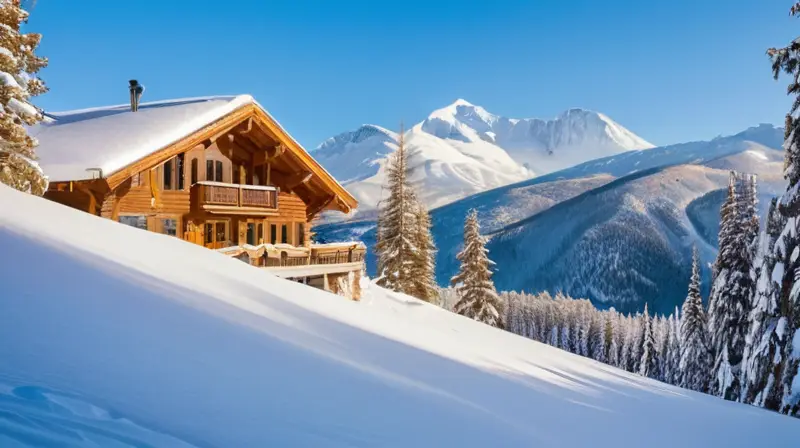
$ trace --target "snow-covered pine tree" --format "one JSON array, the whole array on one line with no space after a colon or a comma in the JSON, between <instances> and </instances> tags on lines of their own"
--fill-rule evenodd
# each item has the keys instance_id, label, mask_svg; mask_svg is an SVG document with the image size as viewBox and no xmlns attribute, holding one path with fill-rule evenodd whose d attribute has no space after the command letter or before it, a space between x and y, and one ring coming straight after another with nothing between
<instances>
[{"instance_id":1,"label":"snow-covered pine tree","mask_svg":"<svg viewBox=\"0 0 800 448\"><path fill-rule=\"evenodd\" d=\"M680 368L681 350L680 323L680 316L677 306L674 313L674 314L670 316L669 347L668 371L666 381L671 384L676 385L680 385L681 372Z\"/></svg>"},{"instance_id":2,"label":"snow-covered pine tree","mask_svg":"<svg viewBox=\"0 0 800 448\"><path fill-rule=\"evenodd\" d=\"M785 319L779 306L779 296L780 284L776 283L782 278L783 257L778 261L775 256L776 243L786 223L786 219L778 212L777 199L773 198L768 211L766 229L761 235L756 261L758 277L753 298L753 308L750 315L750 326L747 337L743 366L743 381L741 397L743 402L763 407L770 391L779 381L775 378L773 360L781 356L780 351L783 335L778 332L786 324L780 324L781 320ZM777 410L778 403L773 399L770 403L770 409Z\"/></svg>"},{"instance_id":3,"label":"snow-covered pine tree","mask_svg":"<svg viewBox=\"0 0 800 448\"><path fill-rule=\"evenodd\" d=\"M35 74L47 65L47 59L36 55L35 51L41 39L41 35L33 33L20 33L21 25L27 21L28 12L23 9L20 0L0 0L0 27L3 31L0 35L0 182L19 190L41 196L47 188L47 180L36 162L35 150L36 140L28 135L25 125L29 126L41 121L43 117L40 111L30 104L30 97L42 94L47 91L45 84Z\"/></svg>"},{"instance_id":4,"label":"snow-covered pine tree","mask_svg":"<svg viewBox=\"0 0 800 448\"><path fill-rule=\"evenodd\" d=\"M391 157L386 168L386 177L388 196L380 205L377 223L375 252L377 256L377 270L379 277L376 284L391 290L412 295L416 292L413 277L414 264L418 259L418 249L415 244L416 237L415 210L416 199L407 178L408 158L404 142L404 132L402 126L399 135L398 148Z\"/></svg>"},{"instance_id":5,"label":"snow-covered pine tree","mask_svg":"<svg viewBox=\"0 0 800 448\"><path fill-rule=\"evenodd\" d=\"M653 328L653 321L649 315L647 302L642 317L643 338L642 339L642 356L639 365L639 374L646 377L655 378L658 374L658 365L657 352Z\"/></svg>"},{"instance_id":6,"label":"snow-covered pine tree","mask_svg":"<svg viewBox=\"0 0 800 448\"><path fill-rule=\"evenodd\" d=\"M670 323L669 319L662 316L659 316L654 326L657 330L656 335L656 342L658 350L658 374L657 379L664 382L668 382L669 374L669 368L668 364L669 360L669 343Z\"/></svg>"},{"instance_id":7,"label":"snow-covered pine tree","mask_svg":"<svg viewBox=\"0 0 800 448\"><path fill-rule=\"evenodd\" d=\"M427 302L433 302L436 297L435 260L436 250L431 231L432 224L430 216L426 207L421 201L415 198L413 209L415 226L414 245L417 249L414 262L411 269L411 277L410 279L413 284L414 296Z\"/></svg>"},{"instance_id":8,"label":"snow-covered pine tree","mask_svg":"<svg viewBox=\"0 0 800 448\"><path fill-rule=\"evenodd\" d=\"M715 266L716 277L713 282L709 303L709 330L711 337L711 351L714 357L710 389L711 393L729 400L739 401L741 389L741 364L744 353L754 283L751 274L753 263L752 257L753 239L757 235L758 220L755 210L755 182L752 176L731 172L728 197L721 211L721 223L719 235L719 251Z\"/></svg>"},{"instance_id":9,"label":"snow-covered pine tree","mask_svg":"<svg viewBox=\"0 0 800 448\"><path fill-rule=\"evenodd\" d=\"M623 344L623 335L621 327L621 316L614 311L610 311L611 315L608 320L611 326L610 333L610 342L608 352L608 363L613 366L617 367L621 367L621 360L620 355Z\"/></svg>"},{"instance_id":10,"label":"snow-covered pine tree","mask_svg":"<svg viewBox=\"0 0 800 448\"><path fill-rule=\"evenodd\" d=\"M619 367L628 371L632 371L632 351L635 339L635 331L633 318L630 315L621 319L621 330L623 334L623 343L620 358L620 363Z\"/></svg>"},{"instance_id":11,"label":"snow-covered pine tree","mask_svg":"<svg viewBox=\"0 0 800 448\"><path fill-rule=\"evenodd\" d=\"M582 306L578 313L577 327L578 341L576 348L576 353L582 356L586 357L590 356L589 350L590 344L591 322L587 310Z\"/></svg>"},{"instance_id":12,"label":"snow-covered pine tree","mask_svg":"<svg viewBox=\"0 0 800 448\"><path fill-rule=\"evenodd\" d=\"M591 358L600 362L606 362L605 339L605 314L592 309L591 316L591 328L589 346L589 355Z\"/></svg>"},{"instance_id":13,"label":"snow-covered pine tree","mask_svg":"<svg viewBox=\"0 0 800 448\"><path fill-rule=\"evenodd\" d=\"M498 327L502 326L500 311L501 306L491 275L490 266L494 264L488 257L488 251L485 246L486 240L480 233L477 211L472 209L466 218L464 234L464 247L456 257L461 263L460 272L450 280L459 291L460 299L455 308L455 312L481 322Z\"/></svg>"},{"instance_id":14,"label":"snow-covered pine tree","mask_svg":"<svg viewBox=\"0 0 800 448\"><path fill-rule=\"evenodd\" d=\"M643 315L638 312L634 318L634 328L633 341L631 349L631 360L632 364L630 367L630 371L635 373L639 372L643 353L645 334Z\"/></svg>"},{"instance_id":15,"label":"snow-covered pine tree","mask_svg":"<svg viewBox=\"0 0 800 448\"><path fill-rule=\"evenodd\" d=\"M695 246L693 251L692 272L688 292L681 311L680 339L681 353L679 367L681 374L680 386L685 388L705 393L708 389L709 380L708 373L711 366L708 347L707 320L700 293L699 255Z\"/></svg>"},{"instance_id":16,"label":"snow-covered pine tree","mask_svg":"<svg viewBox=\"0 0 800 448\"><path fill-rule=\"evenodd\" d=\"M800 288L797 283L800 266L800 241L798 241L798 219L800 215L800 120L796 117L800 104L800 39L795 39L786 47L778 49L774 48L768 50L775 79L783 72L789 74L790 82L787 92L794 100L787 118L787 137L784 144L785 154L785 164L784 175L788 182L787 190L777 202L779 213L787 220L773 251L776 262L771 278L779 281L780 289L777 294L777 305L780 314L774 332L776 338L776 355L769 370L772 377L778 380L779 384L770 387L766 390L765 407L777 409L781 412L796 416L800 415L800 346L800 336L797 332L800 327ZM800 17L800 2L796 2L791 10L791 16Z\"/></svg>"},{"instance_id":17,"label":"snow-covered pine tree","mask_svg":"<svg viewBox=\"0 0 800 448\"><path fill-rule=\"evenodd\" d=\"M559 301L561 305L560 310L561 324L559 340L559 348L565 351L571 352L573 343L572 344L571 325L571 314L566 306L564 300ZM560 297L557 294L557 299Z\"/></svg>"}]
</instances>

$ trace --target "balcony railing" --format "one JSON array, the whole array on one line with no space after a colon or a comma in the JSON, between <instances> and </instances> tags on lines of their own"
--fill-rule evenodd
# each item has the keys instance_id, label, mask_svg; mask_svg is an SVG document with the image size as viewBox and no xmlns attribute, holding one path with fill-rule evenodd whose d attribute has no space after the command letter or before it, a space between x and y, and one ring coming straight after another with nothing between
<instances>
[{"instance_id":1,"label":"balcony railing","mask_svg":"<svg viewBox=\"0 0 800 448\"><path fill-rule=\"evenodd\" d=\"M221 250L230 256L242 256L243 261L249 260L250 264L257 266L269 268L323 265L333 265L359 263L364 263L367 248L361 243L334 243L332 244L311 244L310 248L289 246L288 250L282 246L265 245L242 247L236 246Z\"/></svg>"},{"instance_id":2,"label":"balcony railing","mask_svg":"<svg viewBox=\"0 0 800 448\"><path fill-rule=\"evenodd\" d=\"M240 207L257 208L277 210L277 190L275 187L232 184L216 182L203 181L192 185L192 196L193 200L197 200L201 207L207 206L222 207Z\"/></svg>"}]
</instances>

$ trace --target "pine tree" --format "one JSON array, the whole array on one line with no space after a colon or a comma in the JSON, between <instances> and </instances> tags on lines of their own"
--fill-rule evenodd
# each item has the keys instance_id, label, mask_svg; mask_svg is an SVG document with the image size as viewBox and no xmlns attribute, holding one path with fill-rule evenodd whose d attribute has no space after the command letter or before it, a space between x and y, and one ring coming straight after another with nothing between
<instances>
[{"instance_id":1,"label":"pine tree","mask_svg":"<svg viewBox=\"0 0 800 448\"><path fill-rule=\"evenodd\" d=\"M715 265L716 277L713 282L709 303L709 330L711 337L711 351L714 359L710 392L728 400L738 401L741 390L741 364L744 354L746 337L749 325L748 321L754 284L751 273L753 267L752 252L754 245L753 240L758 230L758 220L755 210L755 182L754 177L731 172L728 197L721 211L721 224L719 236L719 252Z\"/></svg>"},{"instance_id":2,"label":"pine tree","mask_svg":"<svg viewBox=\"0 0 800 448\"><path fill-rule=\"evenodd\" d=\"M426 207L421 201L416 200L414 206L414 213L415 231L414 246L418 249L415 255L415 259L412 269L411 281L413 284L414 296L427 302L434 302L437 296L437 286L435 276L435 263L436 247L433 240L431 230L432 225L430 216Z\"/></svg>"},{"instance_id":3,"label":"pine tree","mask_svg":"<svg viewBox=\"0 0 800 448\"><path fill-rule=\"evenodd\" d=\"M633 371L632 366L633 365L632 358L632 348L635 342L635 329L633 319L630 315L621 320L623 336L623 342L620 359L620 368L624 369L628 371Z\"/></svg>"},{"instance_id":4,"label":"pine tree","mask_svg":"<svg viewBox=\"0 0 800 448\"><path fill-rule=\"evenodd\" d=\"M757 257L758 279L753 298L753 307L750 317L750 326L747 337L744 361L742 396L743 402L763 407L770 392L780 382L775 378L773 361L781 355L780 349L783 345L783 335L779 330L785 326L786 317L782 315L779 299L780 284L776 281L782 276L785 254L774 252L781 232L786 224L786 220L780 213L777 207L777 200L773 198L770 204L765 232L762 233ZM768 407L777 411L778 403L774 398ZM779 262L775 255L783 255ZM774 389L771 395L775 396Z\"/></svg>"},{"instance_id":5,"label":"pine tree","mask_svg":"<svg viewBox=\"0 0 800 448\"><path fill-rule=\"evenodd\" d=\"M778 384L766 389L765 407L777 409L781 412L796 416L800 415L800 368L800 337L796 333L800 327L800 292L797 284L797 273L800 268L800 242L797 235L798 221L800 217L800 120L795 116L800 108L800 39L795 39L787 47L767 50L772 60L773 76L777 79L782 71L789 75L790 81L787 93L795 98L787 118L786 140L784 144L785 154L785 164L784 175L788 182L787 190L777 202L779 212L786 220L786 224L780 235L773 252L776 262L772 278L780 278L780 288L776 295L779 319L777 321L778 328L774 331L777 354L772 361L772 367L768 370L773 378L778 379ZM800 17L800 1L791 8L791 16Z\"/></svg>"},{"instance_id":6,"label":"pine tree","mask_svg":"<svg viewBox=\"0 0 800 448\"><path fill-rule=\"evenodd\" d=\"M630 372L640 372L641 362L643 356L643 351L645 339L645 330L644 326L643 315L638 312L634 319L634 330L631 351L631 360L632 364L630 367Z\"/></svg>"},{"instance_id":7,"label":"pine tree","mask_svg":"<svg viewBox=\"0 0 800 448\"><path fill-rule=\"evenodd\" d=\"M654 327L658 329L657 333L656 342L658 350L658 374L657 379L664 382L669 382L669 376L670 368L668 364L670 359L669 354L670 347L669 346L670 322L668 318L661 316L657 319L657 325Z\"/></svg>"},{"instance_id":8,"label":"pine tree","mask_svg":"<svg viewBox=\"0 0 800 448\"><path fill-rule=\"evenodd\" d=\"M39 110L29 103L30 97L45 93L47 90L43 82L35 76L38 71L47 66L47 59L34 54L41 39L41 34L30 33L24 34L20 32L21 25L27 21L28 12L22 9L20 0L2 0L0 4L0 27L3 31L0 35L0 182L19 190L41 196L47 188L47 180L36 162L35 150L36 140L28 135L25 126L29 126L41 121L43 117Z\"/></svg>"},{"instance_id":9,"label":"pine tree","mask_svg":"<svg viewBox=\"0 0 800 448\"><path fill-rule=\"evenodd\" d=\"M666 380L668 383L679 386L681 377L680 363L682 350L680 331L680 317L677 306L674 313L671 317L670 315L669 350L668 372Z\"/></svg>"},{"instance_id":10,"label":"pine tree","mask_svg":"<svg viewBox=\"0 0 800 448\"><path fill-rule=\"evenodd\" d=\"M608 352L608 361L610 365L617 367L621 367L621 355L620 355L623 344L622 330L620 316L612 312L611 318L608 320L610 324L611 328L610 332L611 336Z\"/></svg>"},{"instance_id":11,"label":"pine tree","mask_svg":"<svg viewBox=\"0 0 800 448\"><path fill-rule=\"evenodd\" d=\"M502 327L500 316L500 301L491 278L490 266L494 264L488 257L488 251L485 246L486 240L480 233L477 211L473 209L469 213L465 222L464 239L464 247L457 257L461 264L459 273L451 279L451 283L456 285L461 299L455 307L455 312L493 326Z\"/></svg>"},{"instance_id":12,"label":"pine tree","mask_svg":"<svg viewBox=\"0 0 800 448\"><path fill-rule=\"evenodd\" d=\"M377 266L378 277L377 284L391 290L412 295L417 292L413 281L414 267L419 258L415 242L417 234L415 223L415 209L416 199L407 178L408 158L404 142L404 133L401 127L397 151L390 158L386 168L387 189L389 193L388 197L380 206L377 224L375 251L378 259Z\"/></svg>"},{"instance_id":13,"label":"pine tree","mask_svg":"<svg viewBox=\"0 0 800 448\"><path fill-rule=\"evenodd\" d=\"M680 339L681 352L679 368L681 373L680 385L685 388L701 392L707 392L709 383L708 372L711 366L708 347L707 320L700 293L699 255L696 248L693 249L693 256L692 273L687 296L684 302L681 312Z\"/></svg>"},{"instance_id":14,"label":"pine tree","mask_svg":"<svg viewBox=\"0 0 800 448\"><path fill-rule=\"evenodd\" d=\"M643 376L654 378L658 375L657 354L653 328L653 321L649 315L647 302L646 304L642 318L643 337L642 344L642 356L639 365L639 373Z\"/></svg>"}]
</instances>

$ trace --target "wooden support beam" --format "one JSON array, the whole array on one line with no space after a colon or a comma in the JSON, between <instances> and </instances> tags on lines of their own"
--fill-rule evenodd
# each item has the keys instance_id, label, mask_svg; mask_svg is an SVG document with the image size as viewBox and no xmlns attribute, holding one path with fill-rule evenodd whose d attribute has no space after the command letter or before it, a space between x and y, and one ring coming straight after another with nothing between
<instances>
[{"instance_id":1,"label":"wooden support beam","mask_svg":"<svg viewBox=\"0 0 800 448\"><path fill-rule=\"evenodd\" d=\"M286 190L291 192L297 187L308 182L313 176L313 172L301 172L287 178L283 186Z\"/></svg>"},{"instance_id":2,"label":"wooden support beam","mask_svg":"<svg viewBox=\"0 0 800 448\"><path fill-rule=\"evenodd\" d=\"M311 221L313 218L315 216L323 210L332 202L336 199L336 196L330 195L309 205L307 209L307 221Z\"/></svg>"},{"instance_id":3,"label":"wooden support beam","mask_svg":"<svg viewBox=\"0 0 800 448\"><path fill-rule=\"evenodd\" d=\"M251 116L247 121L241 124L236 127L236 133L241 135L244 134L250 134L253 129L254 120Z\"/></svg>"},{"instance_id":4,"label":"wooden support beam","mask_svg":"<svg viewBox=\"0 0 800 448\"><path fill-rule=\"evenodd\" d=\"M341 198L337 197L337 203L342 207L345 214L351 213L352 209L345 201L344 202Z\"/></svg>"},{"instance_id":5,"label":"wooden support beam","mask_svg":"<svg viewBox=\"0 0 800 448\"><path fill-rule=\"evenodd\" d=\"M149 182L151 194L151 208L157 208L161 207L161 203L160 188L157 181L156 170L154 167L153 169L149 170Z\"/></svg>"},{"instance_id":6,"label":"wooden support beam","mask_svg":"<svg viewBox=\"0 0 800 448\"><path fill-rule=\"evenodd\" d=\"M267 161L271 161L279 157L286 151L286 147L282 144L278 144L277 146L271 147L266 149L267 155Z\"/></svg>"},{"instance_id":7,"label":"wooden support beam","mask_svg":"<svg viewBox=\"0 0 800 448\"><path fill-rule=\"evenodd\" d=\"M226 134L219 136L216 140L217 146L221 152L229 158L231 158L233 154L234 146L233 142L234 136L230 134L226 133Z\"/></svg>"}]
</instances>

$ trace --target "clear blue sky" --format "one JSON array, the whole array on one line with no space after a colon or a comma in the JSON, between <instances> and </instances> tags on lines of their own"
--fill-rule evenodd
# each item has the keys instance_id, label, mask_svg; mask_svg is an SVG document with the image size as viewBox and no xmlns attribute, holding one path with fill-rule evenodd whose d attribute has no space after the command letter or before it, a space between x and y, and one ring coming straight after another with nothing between
<instances>
[{"instance_id":1,"label":"clear blue sky","mask_svg":"<svg viewBox=\"0 0 800 448\"><path fill-rule=\"evenodd\" d=\"M52 91L36 100L40 106L53 111L127 102L127 81L135 77L148 87L143 100L240 93L252 94L309 150L326 138L368 122L396 129L399 122L414 123L458 98L464 98L495 113L512 117L551 117L572 106L600 110L654 144L667 144L734 133L762 122L780 124L789 104L784 94L786 81L772 81L765 48L786 43L800 32L800 23L787 16L792 0L675 0L669 1L607 0L406 1L402 2L301 0L136 0L38 0L26 29L44 34L39 53L50 58L50 65L42 74Z\"/></svg>"}]
</instances>

